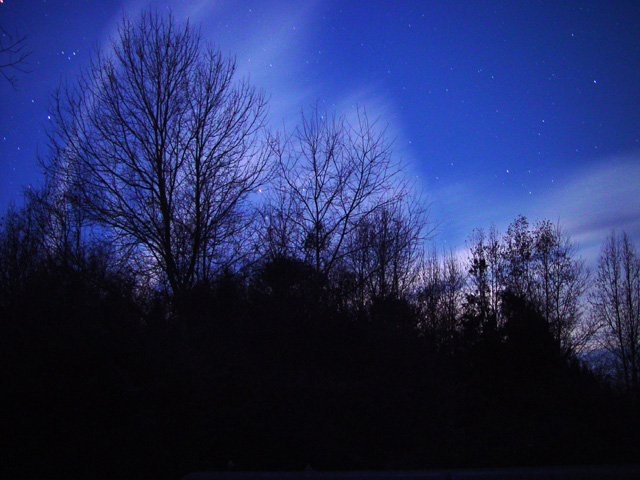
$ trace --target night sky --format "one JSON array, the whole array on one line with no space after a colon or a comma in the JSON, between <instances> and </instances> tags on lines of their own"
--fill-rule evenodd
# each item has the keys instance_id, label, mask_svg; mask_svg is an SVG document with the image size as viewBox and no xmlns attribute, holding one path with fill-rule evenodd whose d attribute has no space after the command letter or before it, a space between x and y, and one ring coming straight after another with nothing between
<instances>
[{"instance_id":1,"label":"night sky","mask_svg":"<svg viewBox=\"0 0 640 480\"><path fill-rule=\"evenodd\" d=\"M28 34L30 73L18 75L17 91L0 79L0 210L19 198L22 188L42 181L35 158L46 153L44 129L49 113L47 106L50 92L64 79L72 80L87 63L94 48L107 49L124 12L134 16L143 8L171 8L176 17L201 26L204 38L237 59L239 73L270 96L270 122L275 126L294 126L302 109L320 101L321 107L349 115L357 104L389 125L388 134L395 139L395 152L408 163L408 171L431 204L431 220L438 222L437 247L462 249L471 229L495 224L502 231L519 214L559 221L582 247L582 254L591 264L610 229L626 230L640 247L640 1L613 1L476 1L239 1L117 1L5 0L0 5L0 24L9 34Z\"/></svg>"}]
</instances>

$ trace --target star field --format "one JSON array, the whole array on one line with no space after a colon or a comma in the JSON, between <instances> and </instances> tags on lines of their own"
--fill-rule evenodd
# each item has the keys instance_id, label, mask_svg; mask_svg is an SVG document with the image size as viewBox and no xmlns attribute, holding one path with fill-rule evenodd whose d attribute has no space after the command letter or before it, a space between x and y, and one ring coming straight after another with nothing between
<instances>
[{"instance_id":1,"label":"star field","mask_svg":"<svg viewBox=\"0 0 640 480\"><path fill-rule=\"evenodd\" d=\"M594 259L602 239L614 227L640 241L640 47L640 5L636 2L554 2L532 1L500 2L292 2L124 1L120 2L8 0L0 5L0 25L10 33L26 33L31 50L29 73L19 75L17 92L6 83L0 84L0 208L18 200L22 187L39 182L37 156L46 154L45 125L49 117L48 96L63 78L71 81L88 62L94 48L109 48L109 37L114 35L123 12L134 16L141 8L172 8L176 16L201 26L203 37L237 58L238 72L270 96L270 120L275 127L295 125L301 109L318 101L328 109L348 114L359 104L386 123L397 154L407 162L409 172L432 204L431 216L439 225L435 242L442 248L462 248L471 229L494 224L501 230L518 214L560 221L581 246L584 256Z\"/></svg>"}]
</instances>

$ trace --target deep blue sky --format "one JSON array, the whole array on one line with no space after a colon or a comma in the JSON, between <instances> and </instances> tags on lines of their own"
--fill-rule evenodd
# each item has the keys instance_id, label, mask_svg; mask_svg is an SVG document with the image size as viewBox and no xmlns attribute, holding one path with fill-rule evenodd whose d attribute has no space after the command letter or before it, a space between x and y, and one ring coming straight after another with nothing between
<instances>
[{"instance_id":1,"label":"deep blue sky","mask_svg":"<svg viewBox=\"0 0 640 480\"><path fill-rule=\"evenodd\" d=\"M226 53L236 56L240 75L246 75L271 97L270 120L276 125L294 125L301 109L318 101L328 109L349 115L357 103L387 124L397 152L409 165L409 172L432 203L431 218L439 223L437 245L461 249L472 228L489 226L493 221L502 232L517 214L560 221L581 246L583 255L591 262L599 250L602 239L614 228L627 231L640 244L640 1L540 1L377 1L141 1L4 0L0 7L0 25L10 33L26 33L31 50L30 73L19 75L17 92L5 82L0 83L0 207L3 211L28 183L38 183L37 153L47 153L43 129L47 119L48 94L63 78L71 81L87 63L94 47L107 48L124 11L134 16L143 8L171 8L178 19L201 24L203 35Z\"/></svg>"}]
</instances>

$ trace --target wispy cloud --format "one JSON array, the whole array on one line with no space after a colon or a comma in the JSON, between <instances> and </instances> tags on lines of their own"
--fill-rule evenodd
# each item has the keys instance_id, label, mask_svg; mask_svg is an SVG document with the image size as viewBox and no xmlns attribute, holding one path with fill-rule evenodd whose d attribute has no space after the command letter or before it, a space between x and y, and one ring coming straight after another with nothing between
<instances>
[{"instance_id":1,"label":"wispy cloud","mask_svg":"<svg viewBox=\"0 0 640 480\"><path fill-rule=\"evenodd\" d=\"M514 195L510 198L504 198L508 194L488 178L467 178L440 185L431 179L430 188L434 201L434 213L440 221L440 234L435 243L444 247L460 248L474 228L489 228L493 223L501 233L520 214L527 216L531 222L542 219L546 219L560 223L580 249L579 253L590 267L595 267L603 240L614 230L618 232L626 231L640 248L640 152L632 154L603 158L589 166L574 172L537 195Z\"/></svg>"},{"instance_id":2,"label":"wispy cloud","mask_svg":"<svg viewBox=\"0 0 640 480\"><path fill-rule=\"evenodd\" d=\"M221 11L210 16L212 28L203 23L203 31L221 48L237 59L237 78L249 78L253 85L263 90L270 100L270 119L277 127L285 120L298 120L301 106L311 103L317 99L322 88L322 80L311 76L305 69L304 51L312 36L312 26L320 5L318 1L302 2L286 1L272 4L255 6L261 10L257 11L244 6L242 15ZM221 24L216 24L215 19L220 19Z\"/></svg>"},{"instance_id":3,"label":"wispy cloud","mask_svg":"<svg viewBox=\"0 0 640 480\"><path fill-rule=\"evenodd\" d=\"M541 203L539 209L541 214L547 218L558 219L574 240L579 243L583 255L589 264L594 265L604 239L614 229L618 232L626 231L637 245L640 240L640 152L627 155L603 158L592 166L575 174L565 182L564 186L548 195Z\"/></svg>"},{"instance_id":4,"label":"wispy cloud","mask_svg":"<svg viewBox=\"0 0 640 480\"><path fill-rule=\"evenodd\" d=\"M270 119L277 126L282 124L283 119L297 120L302 106L316 100L322 87L320 78L312 82L304 74L304 60L301 55L311 37L310 26L317 16L321 5L319 1L297 2L290 0L279 2L225 2L206 0L198 0L187 2L178 2L143 0L128 0L111 18L99 43L101 49L108 52L110 48L110 38L115 38L124 14L134 19L144 10L155 9L162 11L170 9L179 23L188 19L192 26L201 30L204 40L221 50L223 54L235 57L237 64L236 78L249 78L252 84L263 91L270 99Z\"/></svg>"},{"instance_id":5,"label":"wispy cloud","mask_svg":"<svg viewBox=\"0 0 640 480\"><path fill-rule=\"evenodd\" d=\"M470 178L466 177L452 182L438 181L433 178L429 180L429 186L433 199L433 211L436 221L440 222L438 236L435 240L437 244L446 249L455 248L464 248L466 241L473 230L481 228L486 230L493 225L501 232L505 231L508 224L512 222L518 214L527 214L528 210L521 197L513 198L508 202L501 198L506 193L499 189L491 179L480 177Z\"/></svg>"},{"instance_id":6,"label":"wispy cloud","mask_svg":"<svg viewBox=\"0 0 640 480\"><path fill-rule=\"evenodd\" d=\"M596 258L603 238L613 229L626 231L637 241L640 235L640 153L603 159L566 177L560 187L549 188L537 195L522 195L493 178L450 178L445 182L424 177L429 160L413 149L408 127L403 126L403 114L381 80L361 78L355 72L349 84L328 88L327 80L306 62L325 5L321 1L303 2L290 1L262 3L195 1L174 6L169 2L155 3L148 0L130 0L123 8L130 16L145 8L172 8L178 19L188 18L196 27L201 24L203 36L227 53L237 56L238 77L247 77L270 97L270 118L274 128L281 128L283 121L290 129L299 122L300 110L320 100L327 110L353 117L356 106L364 107L371 119L380 118L380 126L387 125L387 136L394 141L395 154L403 158L408 167L408 174L433 200L432 218L440 223L440 243L447 248L462 248L465 239L475 227L487 228L493 223L501 232L519 214L527 215L532 220L544 218L560 221L575 241L579 242L583 256L591 263ZM113 21L114 28L119 23L120 17Z\"/></svg>"}]
</instances>

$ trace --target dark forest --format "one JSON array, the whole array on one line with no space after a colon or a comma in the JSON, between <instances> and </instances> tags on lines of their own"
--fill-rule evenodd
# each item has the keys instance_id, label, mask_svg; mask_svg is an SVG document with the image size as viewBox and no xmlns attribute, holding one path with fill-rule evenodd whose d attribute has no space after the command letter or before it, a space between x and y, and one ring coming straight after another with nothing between
<instances>
[{"instance_id":1,"label":"dark forest","mask_svg":"<svg viewBox=\"0 0 640 480\"><path fill-rule=\"evenodd\" d=\"M302 110L299 126L291 131L268 129L266 96L235 74L235 62L204 43L197 30L154 12L122 23L111 55L97 53L89 70L53 93L48 152L41 158L43 185L25 190L23 203L4 212L0 232L0 329L4 409L1 476L9 478L177 478L194 471L396 470L554 465L626 464L640 459L640 260L628 235L612 233L603 246L597 269L589 273L562 226L543 219L532 223L520 215L503 234L494 229L470 231L465 258L429 248L435 220L395 154L382 119L370 118L363 107L350 117L313 106Z\"/></svg>"}]
</instances>

